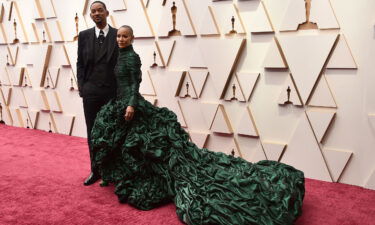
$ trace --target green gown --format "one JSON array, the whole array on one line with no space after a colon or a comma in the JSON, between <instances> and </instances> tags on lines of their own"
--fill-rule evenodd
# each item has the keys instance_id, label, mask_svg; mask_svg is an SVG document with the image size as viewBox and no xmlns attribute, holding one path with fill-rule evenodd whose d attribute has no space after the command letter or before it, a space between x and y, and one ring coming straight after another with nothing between
<instances>
[{"instance_id":1,"label":"green gown","mask_svg":"<svg viewBox=\"0 0 375 225\"><path fill-rule=\"evenodd\" d=\"M185 223L192 225L248 225L252 224L267 225L285 225L292 224L301 213L301 209L304 196L304 173L292 167L275 161L262 161L253 164L241 158L198 148L195 144L189 141L189 137L177 120L176 114L166 108L155 107L141 96L139 92L139 87L141 80L141 64L139 56L134 51L132 45L119 50L118 64L115 69L117 80L117 97L104 106L98 114L92 133L92 145L96 155L94 162L99 170L102 179L115 185L115 191L120 202L130 204L139 209L148 210L169 202L174 202L179 219ZM134 106L135 112L133 119L129 122L125 121L124 116L125 109L129 105Z\"/></svg>"}]
</instances>

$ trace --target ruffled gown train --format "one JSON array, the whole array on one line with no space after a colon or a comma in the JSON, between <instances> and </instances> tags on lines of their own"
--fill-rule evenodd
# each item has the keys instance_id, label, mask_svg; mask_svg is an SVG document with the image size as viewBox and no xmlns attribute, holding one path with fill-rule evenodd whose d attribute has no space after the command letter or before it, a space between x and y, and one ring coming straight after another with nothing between
<instances>
[{"instance_id":1,"label":"ruffled gown train","mask_svg":"<svg viewBox=\"0 0 375 225\"><path fill-rule=\"evenodd\" d=\"M167 108L155 107L141 96L138 91L141 79L140 65L140 59L131 46L120 50L116 72L118 87L118 93L117 97L104 106L98 114L92 133L92 145L96 155L94 163L99 170L103 180L113 183L116 187L115 191L121 203L128 203L139 209L148 210L169 202L174 202L178 217L184 222L191 225L249 225L253 224L266 225L285 225L292 224L301 213L302 204L304 196L304 176L302 172L288 165L274 161L262 161L253 164L240 158L199 148L193 143L189 141L189 136L178 122L175 114ZM124 118L124 111L128 105L134 106L135 110L134 118L128 123Z\"/></svg>"}]
</instances>

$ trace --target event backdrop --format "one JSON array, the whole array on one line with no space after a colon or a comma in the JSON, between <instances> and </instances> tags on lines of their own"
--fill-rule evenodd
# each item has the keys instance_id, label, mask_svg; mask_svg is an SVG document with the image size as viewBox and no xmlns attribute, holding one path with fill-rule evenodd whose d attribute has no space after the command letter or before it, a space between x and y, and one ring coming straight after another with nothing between
<instances>
[{"instance_id":1,"label":"event backdrop","mask_svg":"<svg viewBox=\"0 0 375 225\"><path fill-rule=\"evenodd\" d=\"M143 78L140 90L144 97L155 105L168 107L176 113L181 124L198 146L244 158L252 162L266 159L284 162L304 171L306 177L326 181L347 183L375 189L375 73L374 16L375 0L241 0L104 0L110 12L109 23L117 28L125 24L133 26L136 39L133 46L141 57ZM0 86L1 120L10 125L76 136L85 137L85 124L81 99L78 94L76 76L77 32L95 26L89 17L91 0L0 0Z\"/></svg>"}]
</instances>

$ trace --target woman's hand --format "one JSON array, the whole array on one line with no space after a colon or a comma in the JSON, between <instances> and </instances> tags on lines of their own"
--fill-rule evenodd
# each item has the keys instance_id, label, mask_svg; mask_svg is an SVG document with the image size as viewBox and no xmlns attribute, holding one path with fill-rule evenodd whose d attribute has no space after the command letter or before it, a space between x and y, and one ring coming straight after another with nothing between
<instances>
[{"instance_id":1,"label":"woman's hand","mask_svg":"<svg viewBox=\"0 0 375 225\"><path fill-rule=\"evenodd\" d=\"M126 121L129 121L133 119L134 113L134 107L132 106L128 106L125 111L125 113L124 117Z\"/></svg>"}]
</instances>

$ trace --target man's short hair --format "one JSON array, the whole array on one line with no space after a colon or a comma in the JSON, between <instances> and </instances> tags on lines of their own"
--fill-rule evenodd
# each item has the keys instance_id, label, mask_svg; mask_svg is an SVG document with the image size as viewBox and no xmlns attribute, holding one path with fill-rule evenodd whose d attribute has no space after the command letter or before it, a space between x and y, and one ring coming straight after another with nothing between
<instances>
[{"instance_id":1,"label":"man's short hair","mask_svg":"<svg viewBox=\"0 0 375 225\"><path fill-rule=\"evenodd\" d=\"M102 4L105 10L107 10L107 8L104 2L100 1L93 1L95 2L91 3L90 8L91 10L92 5L96 3L98 3Z\"/></svg>"}]
</instances>

